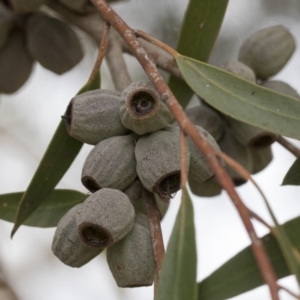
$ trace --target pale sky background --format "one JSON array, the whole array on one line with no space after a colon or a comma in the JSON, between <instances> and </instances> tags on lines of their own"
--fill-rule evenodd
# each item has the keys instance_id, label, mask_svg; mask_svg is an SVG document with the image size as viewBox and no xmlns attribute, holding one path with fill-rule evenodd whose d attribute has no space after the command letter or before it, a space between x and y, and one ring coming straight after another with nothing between
<instances>
[{"instance_id":1,"label":"pale sky background","mask_svg":"<svg viewBox=\"0 0 300 300\"><path fill-rule=\"evenodd\" d=\"M26 189L38 165L67 105L72 97L87 80L95 58L95 53L91 48L92 42L79 33L85 44L86 58L66 75L58 76L36 65L28 83L12 96L1 95L0 106L0 194L22 191ZM0 220L0 259L10 283L21 300L89 300L93 299L126 300L153 299L152 288L118 289L108 268L104 253L80 269L73 269L63 264L52 254L51 247L54 229L42 229L22 226L11 241L10 234L13 224ZM224 192L221 196L212 199L193 197L197 238L198 262L198 280L207 276L227 260L250 243L237 212ZM300 25L299 21L300 5L299 0L275 0L263 1L231 0L220 35L211 58L214 64L220 64L237 57L239 45L252 33L264 27L281 24L290 29L298 45L300 44ZM158 1L147 1L133 0L113 6L131 26L152 33L157 37L173 43L178 30L178 21L182 18L187 1L178 0ZM255 176L268 198L279 221L284 222L300 214L299 187L280 187L282 180L295 158L276 143L273 147L275 159L265 171ZM80 181L81 167L92 146L84 146L75 162L59 184L59 188L75 189L86 193ZM273 78L284 80L300 92L299 80L300 66L300 52L299 47L285 68ZM271 221L259 195L249 183L237 189L246 204L266 219ZM166 245L169 238L179 205L180 193L172 201L168 212L162 223L163 233ZM262 287L232 299L243 300L270 299L267 287ZM145 76L132 58L127 56L133 81ZM102 75L102 88L113 88L106 66L104 64ZM297 292L296 281L291 276L279 282ZM265 234L267 230L258 224L257 228L259 235ZM293 299L282 291L282 300ZM161 32L160 26L164 27L167 22L167 32ZM0 299L5 300L3 294Z\"/></svg>"}]
</instances>

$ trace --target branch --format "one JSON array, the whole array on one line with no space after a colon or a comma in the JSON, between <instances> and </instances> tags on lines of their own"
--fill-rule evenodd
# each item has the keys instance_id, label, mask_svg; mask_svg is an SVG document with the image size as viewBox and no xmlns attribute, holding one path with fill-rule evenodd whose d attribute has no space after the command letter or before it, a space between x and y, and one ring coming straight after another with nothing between
<instances>
[{"instance_id":1,"label":"branch","mask_svg":"<svg viewBox=\"0 0 300 300\"><path fill-rule=\"evenodd\" d=\"M121 36L141 65L163 100L169 108L183 131L192 138L192 139L208 160L211 167L215 174L218 181L227 192L235 205L241 217L245 227L252 242L252 248L259 267L264 280L268 285L273 300L278 300L278 288L276 282L276 276L270 263L266 252L261 241L257 236L250 218L249 212L236 192L232 180L220 164L219 160L215 157L214 150L203 135L199 133L195 127L187 117L182 108L178 103L171 91L159 73L154 63L149 58L145 49L141 47L133 31L107 4L104 0L92 0L92 2L100 13L103 19L109 22Z\"/></svg>"},{"instance_id":2,"label":"branch","mask_svg":"<svg viewBox=\"0 0 300 300\"><path fill-rule=\"evenodd\" d=\"M296 157L300 157L300 149L299 149L296 147L283 137L281 136L279 136L277 140L278 143L280 144L291 153L295 155Z\"/></svg>"}]
</instances>

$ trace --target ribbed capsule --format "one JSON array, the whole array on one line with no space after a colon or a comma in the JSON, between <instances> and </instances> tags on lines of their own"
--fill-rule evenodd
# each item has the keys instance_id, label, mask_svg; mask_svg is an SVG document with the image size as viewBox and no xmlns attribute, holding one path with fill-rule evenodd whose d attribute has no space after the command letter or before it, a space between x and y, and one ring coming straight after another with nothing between
<instances>
[{"instance_id":1,"label":"ribbed capsule","mask_svg":"<svg viewBox=\"0 0 300 300\"><path fill-rule=\"evenodd\" d=\"M294 52L295 50L295 41L288 29L281 25L270 26L256 32L243 42L238 55L238 60L249 66L255 73L258 79L266 79L278 73L286 64Z\"/></svg>"},{"instance_id":2,"label":"ribbed capsule","mask_svg":"<svg viewBox=\"0 0 300 300\"><path fill-rule=\"evenodd\" d=\"M78 204L69 210L62 218L58 224L54 236L52 244L52 250L55 256L56 256L65 264L69 266L79 268L87 263L102 252L102 249L98 249L89 247L81 241L78 234L76 222L76 216L78 211L83 204Z\"/></svg>"},{"instance_id":3,"label":"ribbed capsule","mask_svg":"<svg viewBox=\"0 0 300 300\"><path fill-rule=\"evenodd\" d=\"M140 135L153 132L163 128L173 120L173 116L163 101L161 100L159 95L150 82L145 80L140 80L140 81L131 83L122 93L121 97L120 116L124 126L129 129Z\"/></svg>"},{"instance_id":4,"label":"ribbed capsule","mask_svg":"<svg viewBox=\"0 0 300 300\"><path fill-rule=\"evenodd\" d=\"M104 188L94 193L87 198L77 213L76 220L79 237L86 245L101 249L105 248L117 242L126 236L132 228L134 223L135 215L134 209L127 196L119 190Z\"/></svg>"},{"instance_id":5,"label":"ribbed capsule","mask_svg":"<svg viewBox=\"0 0 300 300\"><path fill-rule=\"evenodd\" d=\"M97 90L94 90L78 95L73 98L68 106L64 116L67 130L69 135L76 139L85 143L96 145L96 144L105 139L115 136L119 136L127 134L130 131L124 127L121 121L119 113L120 105L120 93L116 91L101 89Z\"/></svg>"},{"instance_id":6,"label":"ribbed capsule","mask_svg":"<svg viewBox=\"0 0 300 300\"><path fill-rule=\"evenodd\" d=\"M9 37L6 43L0 51L0 93L5 93L10 94L16 91L26 82L29 77L31 73L33 63L33 59L29 54L26 48L26 43L24 33L21 31L15 30L11 32Z\"/></svg>"},{"instance_id":7,"label":"ribbed capsule","mask_svg":"<svg viewBox=\"0 0 300 300\"><path fill-rule=\"evenodd\" d=\"M141 137L137 142L135 150L135 154L137 163L137 173L144 187L150 192L158 194L163 201L168 201L171 195L177 192L180 188L181 161L180 159L179 130L173 131L163 129ZM189 151L187 151L187 163L189 166Z\"/></svg>"},{"instance_id":8,"label":"ribbed capsule","mask_svg":"<svg viewBox=\"0 0 300 300\"><path fill-rule=\"evenodd\" d=\"M40 7L41 6L49 1L50 0L9 0L10 4L14 11L15 11L19 13L25 13L35 11L39 9Z\"/></svg>"},{"instance_id":9,"label":"ribbed capsule","mask_svg":"<svg viewBox=\"0 0 300 300\"><path fill-rule=\"evenodd\" d=\"M153 284L155 269L155 263L150 232L148 228L143 225L138 218L137 219L132 229L127 236L117 243L107 249L107 261L111 272L116 282L119 287L134 287L149 286Z\"/></svg>"},{"instance_id":10,"label":"ribbed capsule","mask_svg":"<svg viewBox=\"0 0 300 300\"><path fill-rule=\"evenodd\" d=\"M230 60L220 66L223 69L240 77L244 79L252 82L256 82L256 78L255 74L253 70L243 63L236 60Z\"/></svg>"},{"instance_id":11,"label":"ribbed capsule","mask_svg":"<svg viewBox=\"0 0 300 300\"><path fill-rule=\"evenodd\" d=\"M186 114L193 124L197 125L203 128L210 133L211 136L217 141L221 138L224 133L225 124L224 123L219 114L212 109L204 105L200 105L200 106L193 107L186 110Z\"/></svg>"},{"instance_id":12,"label":"ribbed capsule","mask_svg":"<svg viewBox=\"0 0 300 300\"><path fill-rule=\"evenodd\" d=\"M294 89L288 84L282 81L278 80L269 80L271 81L266 81L262 83L262 86L276 91L293 97L300 98L300 97L296 90Z\"/></svg>"},{"instance_id":13,"label":"ribbed capsule","mask_svg":"<svg viewBox=\"0 0 300 300\"><path fill-rule=\"evenodd\" d=\"M70 70L82 60L83 56L83 51L79 40L76 34L70 26L60 20L53 18L41 13L33 13L27 20L26 26L27 46L30 53L43 67L57 74L62 74Z\"/></svg>"},{"instance_id":14,"label":"ribbed capsule","mask_svg":"<svg viewBox=\"0 0 300 300\"><path fill-rule=\"evenodd\" d=\"M92 192L94 192L102 188L112 188L120 190L124 190L126 188L134 181L137 176L136 167L136 163L134 151L135 147L135 142L131 135L124 136L119 136L106 139L97 144L88 155L86 159L83 167L81 181L86 188Z\"/></svg>"}]
</instances>

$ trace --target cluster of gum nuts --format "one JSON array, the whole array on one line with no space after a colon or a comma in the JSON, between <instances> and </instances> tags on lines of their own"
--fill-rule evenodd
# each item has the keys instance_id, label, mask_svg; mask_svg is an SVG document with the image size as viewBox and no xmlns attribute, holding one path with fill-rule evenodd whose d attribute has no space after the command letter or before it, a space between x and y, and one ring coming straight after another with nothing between
<instances>
[{"instance_id":1,"label":"cluster of gum nuts","mask_svg":"<svg viewBox=\"0 0 300 300\"><path fill-rule=\"evenodd\" d=\"M108 265L119 287L135 287L152 285L154 279L155 263L148 220L145 214L146 210L142 195L144 189L153 194L162 217L167 209L169 201L180 188L181 158L179 139L180 130L177 125L172 125L173 116L149 81L142 80L130 84L122 93L103 89L91 91L74 97L67 108L64 117L69 135L85 143L95 145L87 157L82 170L82 183L92 194L82 203L69 210L59 223L53 239L52 249L55 255L64 263L72 267L81 267L106 249ZM206 104L187 110L187 114L214 149L220 149L235 159L252 173L256 173L266 167L272 158L270 144L276 139L276 135L243 123L221 114ZM294 41L290 33L281 25L264 29L254 34L245 41L240 50L239 61L232 61L222 66L226 70L246 79L256 82L256 78L265 79L277 73L286 63L294 51ZM192 192L201 196L214 196L222 192L205 158L188 136L187 141L187 153L188 179ZM261 51L265 51L264 75L260 73L261 64L255 62L255 57L261 57ZM245 182L239 175L228 168L229 173L237 186ZM290 86L288 91L280 91L284 93L296 93ZM270 82L263 82L266 87L277 89L270 86ZM273 66L274 58L281 62ZM277 44L284 45L284 54L281 46L276 48Z\"/></svg>"}]
</instances>

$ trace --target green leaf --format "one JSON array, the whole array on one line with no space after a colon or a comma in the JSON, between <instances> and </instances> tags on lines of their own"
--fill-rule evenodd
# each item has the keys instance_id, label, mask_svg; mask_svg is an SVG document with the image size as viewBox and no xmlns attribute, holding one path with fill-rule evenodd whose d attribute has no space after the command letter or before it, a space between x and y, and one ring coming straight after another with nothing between
<instances>
[{"instance_id":1,"label":"green leaf","mask_svg":"<svg viewBox=\"0 0 300 300\"><path fill-rule=\"evenodd\" d=\"M300 157L296 159L296 160L291 167L285 176L285 177L283 180L282 186L283 185L300 185Z\"/></svg>"},{"instance_id":2,"label":"green leaf","mask_svg":"<svg viewBox=\"0 0 300 300\"><path fill-rule=\"evenodd\" d=\"M198 300L221 300L230 298L265 284L262 278L250 246L240 252L228 261L206 278L198 284ZM278 278L282 278L290 275L290 272L281 251L277 241L271 234L267 234L262 239L264 245ZM300 250L300 240L299 235L300 217L291 220L282 225L295 249Z\"/></svg>"},{"instance_id":3,"label":"green leaf","mask_svg":"<svg viewBox=\"0 0 300 300\"><path fill-rule=\"evenodd\" d=\"M28 226L41 227L47 228L48 227L56 227L59 221L66 212L74 206L82 202L86 199L87 195L73 190L65 190L54 190L50 192L43 202L30 216L23 224ZM24 192L20 192L16 193L4 194L0 195L0 219L11 222L14 222L19 202Z\"/></svg>"},{"instance_id":4,"label":"green leaf","mask_svg":"<svg viewBox=\"0 0 300 300\"><path fill-rule=\"evenodd\" d=\"M228 3L228 0L190 0L185 15L177 47L177 51L182 54L204 62L207 62L221 27ZM169 81L169 86L182 107L186 107L193 94L193 92L185 82L173 76L172 75Z\"/></svg>"},{"instance_id":5,"label":"green leaf","mask_svg":"<svg viewBox=\"0 0 300 300\"><path fill-rule=\"evenodd\" d=\"M197 295L196 275L197 267L196 247L195 236L194 219L193 206L186 187L182 191L182 201L175 223L168 245L167 251L165 255L159 281L156 300L163 300L170 299L177 300L192 300L196 299Z\"/></svg>"},{"instance_id":6,"label":"green leaf","mask_svg":"<svg viewBox=\"0 0 300 300\"><path fill-rule=\"evenodd\" d=\"M245 80L218 68L178 54L175 58L184 78L191 88L209 104L221 112L243 122L262 128L266 130L293 138L300 139L300 100L296 98L276 92Z\"/></svg>"},{"instance_id":7,"label":"green leaf","mask_svg":"<svg viewBox=\"0 0 300 300\"><path fill-rule=\"evenodd\" d=\"M53 191L55 187L69 168L81 149L83 143L69 136L68 134L63 119L59 124L57 129L35 173L26 191L21 198L17 212L14 226L11 235L12 237L17 230L25 221L43 202L48 195ZM80 90L78 94L94 89L100 88L100 77L99 72L92 82L89 82Z\"/></svg>"}]
</instances>

